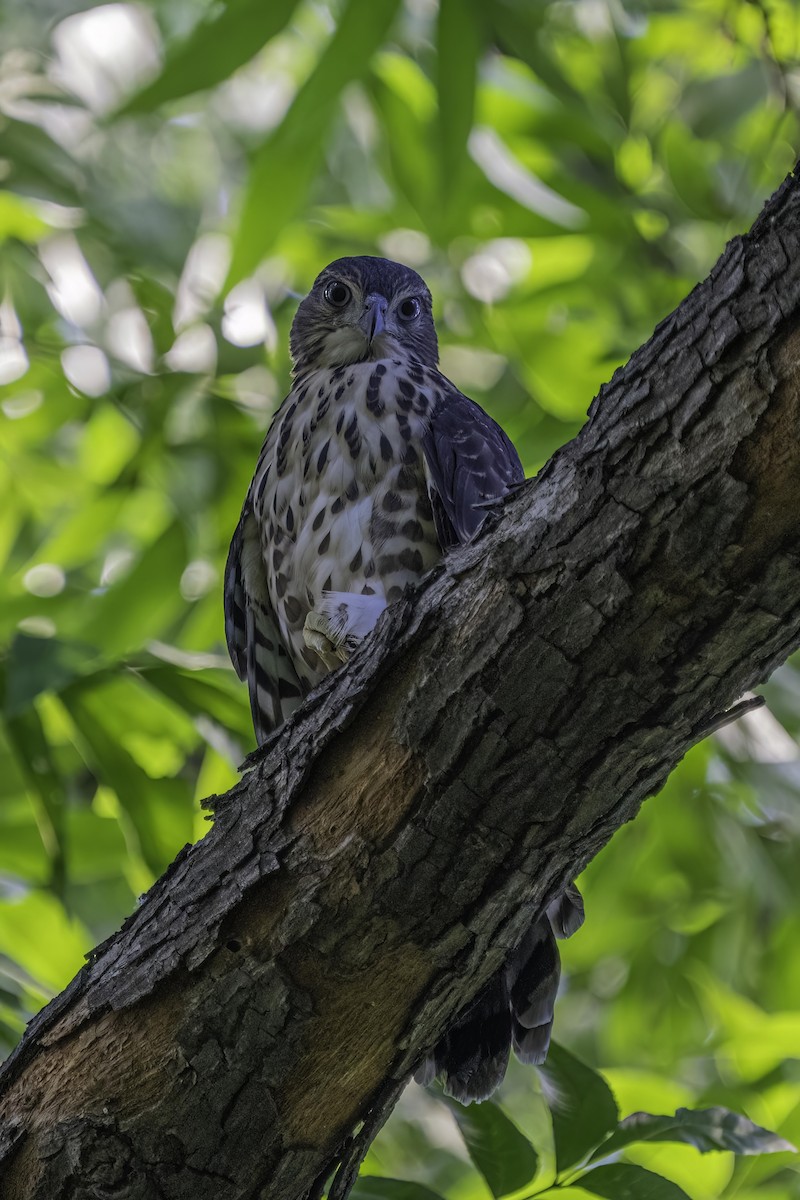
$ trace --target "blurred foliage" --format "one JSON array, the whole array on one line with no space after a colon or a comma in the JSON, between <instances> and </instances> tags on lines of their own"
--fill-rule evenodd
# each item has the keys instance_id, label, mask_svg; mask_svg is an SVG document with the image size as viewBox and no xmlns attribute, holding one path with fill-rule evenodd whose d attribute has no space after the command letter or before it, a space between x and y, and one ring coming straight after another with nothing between
<instances>
[{"instance_id":1,"label":"blurred foliage","mask_svg":"<svg viewBox=\"0 0 800 1200\"><path fill-rule=\"evenodd\" d=\"M579 428L592 395L710 267L730 236L745 229L797 158L800 93L798 10L789 0L219 0L157 0L96 6L85 0L4 0L0 12L0 627L3 710L0 728L0 1039L10 1048L35 1010L68 981L93 943L113 931L182 845L204 833L197 798L230 787L252 740L247 700L224 654L219 574L268 417L288 387L287 335L297 299L327 261L342 253L382 253L420 268L435 295L444 370L504 423L532 473ZM789 663L765 689L770 707L690 752L663 791L584 873L588 923L565 947L565 981L557 1019L561 1045L542 1074L513 1065L498 1102L455 1115L438 1096L411 1087L366 1162L360 1197L480 1199L509 1192L584 1195L786 1200L800 1195L797 1155L786 1152L735 1158L731 1150L775 1148L713 1116L656 1117L637 1142L617 1114L727 1108L800 1141L800 849L800 670Z\"/></svg>"}]
</instances>

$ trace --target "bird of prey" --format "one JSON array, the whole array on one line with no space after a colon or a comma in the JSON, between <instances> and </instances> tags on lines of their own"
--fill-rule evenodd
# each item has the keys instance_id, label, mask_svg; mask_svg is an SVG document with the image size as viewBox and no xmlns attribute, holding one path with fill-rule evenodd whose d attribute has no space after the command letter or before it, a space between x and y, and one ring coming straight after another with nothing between
<instances>
[{"instance_id":1,"label":"bird of prey","mask_svg":"<svg viewBox=\"0 0 800 1200\"><path fill-rule=\"evenodd\" d=\"M237 674L248 683L256 739L259 744L297 708L304 696L370 632L382 612L448 551L476 536L492 504L498 502L525 478L519 458L504 430L438 371L438 346L430 293L422 278L410 268L380 257L341 257L324 269L297 310L290 337L294 384L269 427L228 555L224 590L227 645ZM548 1049L560 968L555 936L568 936L582 921L582 900L572 884L531 928L502 971L461 1015L418 1069L417 1079L426 1083L441 1074L446 1092L464 1102L487 1098L503 1079L511 1046L523 1061L542 1062Z\"/></svg>"}]
</instances>

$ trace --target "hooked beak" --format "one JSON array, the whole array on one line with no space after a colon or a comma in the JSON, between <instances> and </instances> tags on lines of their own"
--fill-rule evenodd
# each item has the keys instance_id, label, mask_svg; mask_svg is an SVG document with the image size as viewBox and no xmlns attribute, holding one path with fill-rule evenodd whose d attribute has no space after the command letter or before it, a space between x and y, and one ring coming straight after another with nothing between
<instances>
[{"instance_id":1,"label":"hooked beak","mask_svg":"<svg viewBox=\"0 0 800 1200\"><path fill-rule=\"evenodd\" d=\"M364 311L358 322L359 326L370 343L381 333L386 329L385 319L388 308L388 300L380 294L369 294L366 299Z\"/></svg>"}]
</instances>

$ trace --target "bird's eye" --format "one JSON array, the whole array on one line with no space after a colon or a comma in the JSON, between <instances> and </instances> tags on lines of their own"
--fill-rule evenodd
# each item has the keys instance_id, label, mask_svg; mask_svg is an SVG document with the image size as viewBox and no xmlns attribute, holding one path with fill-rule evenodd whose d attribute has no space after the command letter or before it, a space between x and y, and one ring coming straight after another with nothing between
<instances>
[{"instance_id":1,"label":"bird's eye","mask_svg":"<svg viewBox=\"0 0 800 1200\"><path fill-rule=\"evenodd\" d=\"M410 321L416 318L420 312L420 301L415 297L410 297L403 300L399 305L397 311L401 319L405 321Z\"/></svg>"},{"instance_id":2,"label":"bird's eye","mask_svg":"<svg viewBox=\"0 0 800 1200\"><path fill-rule=\"evenodd\" d=\"M334 306L340 308L345 306L351 298L351 290L347 285L340 281L335 281L330 283L325 287L324 296L327 301Z\"/></svg>"}]
</instances>

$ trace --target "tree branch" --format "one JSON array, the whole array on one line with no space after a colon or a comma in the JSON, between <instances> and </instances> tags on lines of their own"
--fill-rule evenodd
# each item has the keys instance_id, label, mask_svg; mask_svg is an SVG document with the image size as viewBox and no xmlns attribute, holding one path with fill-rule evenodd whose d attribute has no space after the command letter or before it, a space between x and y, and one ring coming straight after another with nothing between
<instances>
[{"instance_id":1,"label":"tree branch","mask_svg":"<svg viewBox=\"0 0 800 1200\"><path fill-rule=\"evenodd\" d=\"M726 719L741 694L766 678L800 642L800 179L789 177L746 237L734 240L711 273L600 392L584 428L472 543L432 572L415 594L393 606L347 668L331 677L252 760L240 785L213 801L217 821L203 842L184 850L117 935L98 948L72 984L37 1017L0 1076L2 1194L20 1200L112 1196L293 1199L312 1194L343 1155L353 1165L421 1054L501 963L530 920L663 782L690 745ZM368 1126L360 1143L350 1140L360 1121Z\"/></svg>"}]
</instances>

